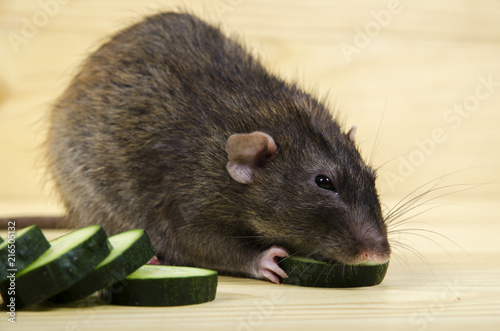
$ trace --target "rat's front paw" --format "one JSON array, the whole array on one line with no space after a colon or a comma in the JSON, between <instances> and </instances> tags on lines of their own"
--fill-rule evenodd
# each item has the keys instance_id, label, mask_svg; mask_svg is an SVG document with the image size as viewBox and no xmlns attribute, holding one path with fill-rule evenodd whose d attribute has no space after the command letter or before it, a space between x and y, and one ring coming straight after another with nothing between
<instances>
[{"instance_id":1,"label":"rat's front paw","mask_svg":"<svg viewBox=\"0 0 500 331\"><path fill-rule=\"evenodd\" d=\"M272 247L263 252L258 258L257 263L257 267L256 274L257 278L266 279L274 283L279 284L280 282L278 275L282 278L288 278L287 274L284 272L278 264L277 261L279 257L283 258L289 256L289 252L282 247L278 246L272 246Z\"/></svg>"},{"instance_id":2,"label":"rat's front paw","mask_svg":"<svg viewBox=\"0 0 500 331\"><path fill-rule=\"evenodd\" d=\"M153 256L147 263L147 264L152 265L160 265L164 264L156 257L158 256Z\"/></svg>"}]
</instances>

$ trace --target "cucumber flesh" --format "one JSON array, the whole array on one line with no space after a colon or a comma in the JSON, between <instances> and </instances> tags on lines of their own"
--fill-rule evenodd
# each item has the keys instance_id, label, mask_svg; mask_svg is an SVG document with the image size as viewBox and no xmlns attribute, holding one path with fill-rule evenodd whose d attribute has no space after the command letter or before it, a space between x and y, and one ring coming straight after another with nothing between
<instances>
[{"instance_id":1,"label":"cucumber flesh","mask_svg":"<svg viewBox=\"0 0 500 331\"><path fill-rule=\"evenodd\" d=\"M18 272L34 261L50 248L50 244L49 243L40 229L37 225L32 225L19 230L12 234L12 238L8 237L7 240L0 244L0 283L6 281L8 275L12 272ZM7 270L13 270L8 272Z\"/></svg>"},{"instance_id":2,"label":"cucumber flesh","mask_svg":"<svg viewBox=\"0 0 500 331\"><path fill-rule=\"evenodd\" d=\"M175 306L197 304L211 301L215 299L218 277L217 272L211 270L199 268L158 265L144 265L136 271L128 276L121 282L115 284L101 293L101 298L105 299L110 298L111 304L135 306Z\"/></svg>"},{"instance_id":3,"label":"cucumber flesh","mask_svg":"<svg viewBox=\"0 0 500 331\"><path fill-rule=\"evenodd\" d=\"M369 263L357 265L329 264L324 262L302 257L291 256L282 259L279 263L280 267L286 272L289 277L283 280L284 284L313 287L340 287L338 288L372 286L380 284L383 280L386 274L389 265L389 261L381 264L373 264Z\"/></svg>"},{"instance_id":4,"label":"cucumber flesh","mask_svg":"<svg viewBox=\"0 0 500 331\"><path fill-rule=\"evenodd\" d=\"M45 300L73 285L87 274L110 253L111 248L106 234L100 225L92 225L74 231L50 241L51 247L35 261L16 274L15 279L15 294L9 281L0 284L0 291L5 302L15 301L16 308L20 309Z\"/></svg>"},{"instance_id":5,"label":"cucumber flesh","mask_svg":"<svg viewBox=\"0 0 500 331\"><path fill-rule=\"evenodd\" d=\"M88 274L82 279L66 290L49 299L50 302L61 303L71 302L85 297L97 291L108 287L121 280L149 261L154 255L154 249L148 236L144 230L140 229L136 229L120 233L116 235L109 237L109 241L113 247L111 253Z\"/></svg>"}]
</instances>

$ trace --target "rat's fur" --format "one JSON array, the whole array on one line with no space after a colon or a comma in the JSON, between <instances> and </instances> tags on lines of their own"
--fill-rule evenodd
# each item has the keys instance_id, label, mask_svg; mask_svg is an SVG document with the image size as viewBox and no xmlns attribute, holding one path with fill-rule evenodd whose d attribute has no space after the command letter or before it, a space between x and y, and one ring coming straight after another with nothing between
<instances>
[{"instance_id":1,"label":"rat's fur","mask_svg":"<svg viewBox=\"0 0 500 331\"><path fill-rule=\"evenodd\" d=\"M219 30L188 14L164 13L150 17L117 34L90 56L52 110L47 144L49 168L74 227L102 223L109 235L132 228L144 228L151 238L160 260L169 264L191 265L216 269L220 272L254 277L255 260L271 245L280 245L292 251L330 261L356 263L366 259L387 259L390 251L376 190L374 171L363 162L352 140L343 132L322 103L293 84L286 83L270 73L238 43L223 36ZM251 183L243 184L233 179L226 168L228 161L226 143L232 134L256 132L266 133L274 140L278 151L256 170ZM325 174L332 178L338 193L319 188L314 182L317 174Z\"/></svg>"}]
</instances>

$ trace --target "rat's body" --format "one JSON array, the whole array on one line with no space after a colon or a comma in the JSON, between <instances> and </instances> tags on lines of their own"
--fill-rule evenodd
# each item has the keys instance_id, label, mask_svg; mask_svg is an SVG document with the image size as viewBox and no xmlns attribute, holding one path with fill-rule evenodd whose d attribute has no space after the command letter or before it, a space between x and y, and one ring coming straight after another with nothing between
<instances>
[{"instance_id":1,"label":"rat's body","mask_svg":"<svg viewBox=\"0 0 500 331\"><path fill-rule=\"evenodd\" d=\"M118 34L90 56L53 109L47 144L49 168L74 227L101 223L110 234L133 228L146 228L162 263L212 268L220 272L279 281L276 275L285 276L274 258L293 252L326 260L353 264L369 260L381 262L388 259L390 251L376 191L374 173L361 159L350 134L343 133L324 105L292 84L286 83L270 74L236 42L223 36L220 31L189 15L166 13L150 17Z\"/></svg>"}]
</instances>

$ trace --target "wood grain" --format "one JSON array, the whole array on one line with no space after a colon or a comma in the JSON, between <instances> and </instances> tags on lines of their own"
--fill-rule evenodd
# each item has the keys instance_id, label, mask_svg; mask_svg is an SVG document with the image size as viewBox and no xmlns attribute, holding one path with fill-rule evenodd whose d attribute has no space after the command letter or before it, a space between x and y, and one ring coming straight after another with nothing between
<instances>
[{"instance_id":1,"label":"wood grain","mask_svg":"<svg viewBox=\"0 0 500 331\"><path fill-rule=\"evenodd\" d=\"M137 20L141 15L181 7L201 15L244 40L272 71L298 82L324 98L339 115L346 128L357 124L361 152L379 169L378 188L387 210L428 190L418 207L399 219L414 215L410 220L390 223L393 256L388 275L380 286L360 289L310 289L276 285L254 280L221 277L216 301L202 305L171 308L137 308L96 305L90 300L71 306L40 306L19 313L15 327L0 316L0 330L124 330L151 329L276 330L331 329L336 328L400 330L498 330L500 325L500 250L497 237L500 230L500 192L498 181L500 132L498 128L500 99L500 2L484 0L470 1L359 1L239 0L185 1L71 0L5 0L0 3L0 217L60 215L62 210L51 190L50 182L45 183L41 150L49 105L62 91L84 57L109 34ZM61 232L46 230L48 236L58 236Z\"/></svg>"},{"instance_id":2,"label":"wood grain","mask_svg":"<svg viewBox=\"0 0 500 331\"><path fill-rule=\"evenodd\" d=\"M67 305L41 304L17 313L16 330L48 329L55 330L103 330L112 329L127 330L168 328L173 330L182 329L245 330L302 330L309 327L327 330L336 327L349 327L355 330L369 329L406 330L436 330L440 329L469 330L475 326L483 330L497 330L500 322L500 267L498 263L499 248L486 247L469 255L457 247L446 251L439 249L424 253L422 257L411 254L396 254L391 263L388 274L382 284L374 287L343 289L304 288L286 285L276 285L264 281L220 276L216 299L212 302L198 305L179 307L126 307L106 305L98 302L95 295L79 302ZM60 230L44 230L50 240L62 234ZM0 319L1 328L14 329L5 319Z\"/></svg>"}]
</instances>

